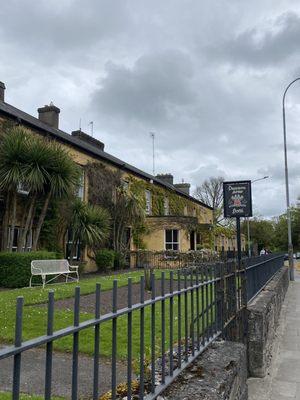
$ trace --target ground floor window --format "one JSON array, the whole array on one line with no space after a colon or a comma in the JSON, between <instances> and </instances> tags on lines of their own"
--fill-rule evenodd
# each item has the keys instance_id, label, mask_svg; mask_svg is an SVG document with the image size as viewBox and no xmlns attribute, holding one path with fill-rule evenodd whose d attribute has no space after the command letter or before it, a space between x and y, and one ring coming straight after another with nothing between
<instances>
[{"instance_id":1,"label":"ground floor window","mask_svg":"<svg viewBox=\"0 0 300 400\"><path fill-rule=\"evenodd\" d=\"M195 231L191 231L190 234L190 250L194 251L196 248L196 238Z\"/></svg>"},{"instance_id":2,"label":"ground floor window","mask_svg":"<svg viewBox=\"0 0 300 400\"><path fill-rule=\"evenodd\" d=\"M171 250L178 251L179 249L179 230L175 229L166 229L165 232L165 249L167 250Z\"/></svg>"},{"instance_id":3,"label":"ground floor window","mask_svg":"<svg viewBox=\"0 0 300 400\"><path fill-rule=\"evenodd\" d=\"M12 251L16 251L18 246L18 242L23 232L23 228L16 226L12 233L12 229L10 226L8 229L8 244L7 246L9 249L11 240L12 240ZM31 251L32 245L32 229L29 229L26 238L25 244L25 248L24 249L24 245L22 249L26 251Z\"/></svg>"},{"instance_id":4,"label":"ground floor window","mask_svg":"<svg viewBox=\"0 0 300 400\"><path fill-rule=\"evenodd\" d=\"M70 259L73 244L72 237L73 239L73 235L71 230L70 228L67 232L66 249L66 258L69 259ZM81 247L81 243L79 242L77 242L73 256L73 260L80 260Z\"/></svg>"}]
</instances>

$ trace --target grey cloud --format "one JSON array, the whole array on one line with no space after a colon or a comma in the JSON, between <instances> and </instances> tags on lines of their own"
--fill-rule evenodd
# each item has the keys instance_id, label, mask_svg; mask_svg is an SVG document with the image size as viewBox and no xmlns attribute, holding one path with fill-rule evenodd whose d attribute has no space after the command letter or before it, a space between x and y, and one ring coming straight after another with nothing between
<instances>
[{"instance_id":1,"label":"grey cloud","mask_svg":"<svg viewBox=\"0 0 300 400\"><path fill-rule=\"evenodd\" d=\"M106 77L100 81L100 88L93 95L91 102L93 109L98 108L100 113L105 113L113 118L118 117L125 119L126 121L135 120L157 125L158 123L163 124L173 118L177 107L185 107L191 103L195 97L195 93L192 87L191 82L193 75L193 70L191 62L188 56L180 51L170 50L161 53L154 53L140 57L136 62L132 68L112 63L108 63L106 67Z\"/></svg>"},{"instance_id":2,"label":"grey cloud","mask_svg":"<svg viewBox=\"0 0 300 400\"><path fill-rule=\"evenodd\" d=\"M250 28L240 33L236 34L236 36L221 42L206 49L210 56L217 59L223 59L233 64L246 64L258 67L266 67L284 63L286 60L295 55L299 56L300 20L300 15L294 12L288 12L281 15L274 20L271 28L265 29L263 26Z\"/></svg>"},{"instance_id":3,"label":"grey cloud","mask_svg":"<svg viewBox=\"0 0 300 400\"><path fill-rule=\"evenodd\" d=\"M269 216L284 211L284 188L283 181L281 100L283 87L299 72L300 59L298 55L300 10L293 0L282 2L264 0L248 2L219 0L199 2L195 0L155 0L151 2L144 0L60 0L12 0L2 2L0 10L0 77L7 85L7 101L36 116L36 108L52 100L61 108L61 128L70 131L77 127L79 118L82 117L82 128L88 131L88 122L94 120L95 136L105 141L107 151L151 173L152 161L150 131L156 131L156 150L157 172L172 172L176 180L190 181L194 187L210 176L222 175L229 179L254 179L266 174L273 177L254 189L255 206L259 213ZM296 107L288 116L289 140L289 162L291 174L291 196L295 200L299 192L298 166L297 111ZM290 104L296 104L297 88L288 98Z\"/></svg>"}]
</instances>

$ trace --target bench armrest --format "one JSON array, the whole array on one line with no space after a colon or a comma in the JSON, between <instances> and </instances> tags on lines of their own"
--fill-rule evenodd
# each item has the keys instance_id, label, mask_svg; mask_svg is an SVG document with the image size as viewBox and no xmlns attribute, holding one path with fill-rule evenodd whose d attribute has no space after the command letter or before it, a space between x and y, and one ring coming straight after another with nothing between
<instances>
[{"instance_id":1,"label":"bench armrest","mask_svg":"<svg viewBox=\"0 0 300 400\"><path fill-rule=\"evenodd\" d=\"M33 266L31 266L31 273L37 272L38 273L42 274L43 273L41 269L37 267Z\"/></svg>"},{"instance_id":2,"label":"bench armrest","mask_svg":"<svg viewBox=\"0 0 300 400\"><path fill-rule=\"evenodd\" d=\"M78 271L79 266L77 266L69 265L70 270L71 268L77 271Z\"/></svg>"}]
</instances>

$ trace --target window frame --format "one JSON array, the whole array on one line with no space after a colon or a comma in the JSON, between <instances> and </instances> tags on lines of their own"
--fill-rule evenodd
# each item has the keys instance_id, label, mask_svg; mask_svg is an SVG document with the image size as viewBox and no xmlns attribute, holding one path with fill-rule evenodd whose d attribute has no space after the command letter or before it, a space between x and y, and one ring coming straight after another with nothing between
<instances>
[{"instance_id":1,"label":"window frame","mask_svg":"<svg viewBox=\"0 0 300 400\"><path fill-rule=\"evenodd\" d=\"M168 197L164 197L164 216L169 216L170 214L169 202L169 198Z\"/></svg>"},{"instance_id":2,"label":"window frame","mask_svg":"<svg viewBox=\"0 0 300 400\"><path fill-rule=\"evenodd\" d=\"M180 230L178 229L165 229L164 237L165 241L165 246L164 246L166 251L180 251ZM171 231L172 240L171 241L167 241L167 231ZM177 233L177 241L174 241L174 231L178 232ZM167 248L167 247L171 245L171 248ZM178 248L173 248L176 247Z\"/></svg>"},{"instance_id":3,"label":"window frame","mask_svg":"<svg viewBox=\"0 0 300 400\"><path fill-rule=\"evenodd\" d=\"M84 201L85 195L85 172L84 168L80 166L80 171L81 173L79 179L78 186L76 192L76 197L83 201Z\"/></svg>"},{"instance_id":4,"label":"window frame","mask_svg":"<svg viewBox=\"0 0 300 400\"><path fill-rule=\"evenodd\" d=\"M146 215L151 215L152 213L152 194L150 190L146 189L145 192L146 207L145 208Z\"/></svg>"}]
</instances>

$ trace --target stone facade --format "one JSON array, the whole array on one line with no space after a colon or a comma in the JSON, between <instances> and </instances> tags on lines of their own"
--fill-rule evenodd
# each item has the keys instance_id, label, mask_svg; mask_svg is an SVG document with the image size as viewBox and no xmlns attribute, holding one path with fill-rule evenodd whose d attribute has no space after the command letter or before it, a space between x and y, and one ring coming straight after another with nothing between
<instances>
[{"instance_id":1,"label":"stone facade","mask_svg":"<svg viewBox=\"0 0 300 400\"><path fill-rule=\"evenodd\" d=\"M247 379L247 362L246 349L243 344L237 343L220 341L213 344L188 367L176 380L160 397L165 400L247 400L248 396Z\"/></svg>"},{"instance_id":2,"label":"stone facade","mask_svg":"<svg viewBox=\"0 0 300 400\"><path fill-rule=\"evenodd\" d=\"M280 315L281 309L289 284L289 273L288 268L283 267L265 288L248 306L248 335L249 373L251 377L264 377L268 368L272 354L272 347Z\"/></svg>"}]
</instances>

